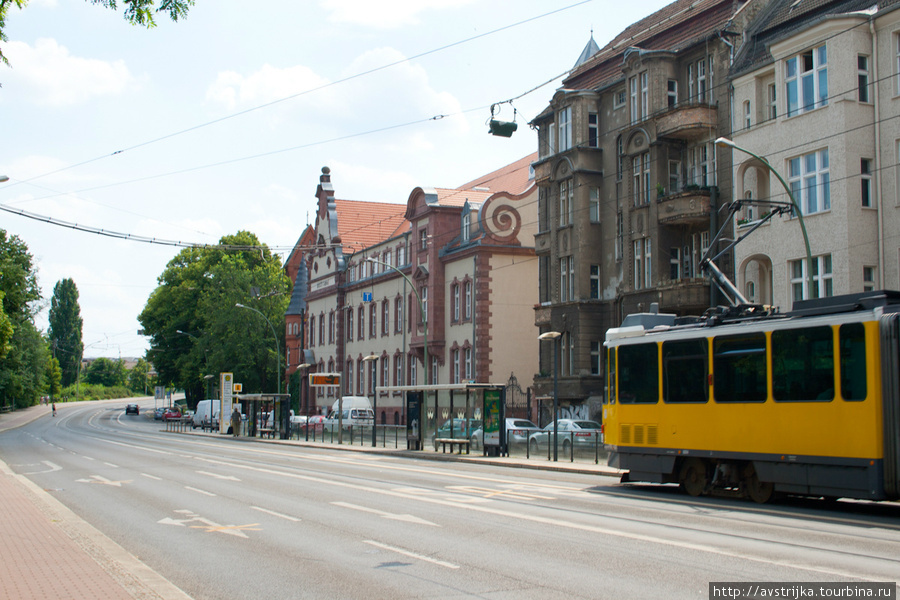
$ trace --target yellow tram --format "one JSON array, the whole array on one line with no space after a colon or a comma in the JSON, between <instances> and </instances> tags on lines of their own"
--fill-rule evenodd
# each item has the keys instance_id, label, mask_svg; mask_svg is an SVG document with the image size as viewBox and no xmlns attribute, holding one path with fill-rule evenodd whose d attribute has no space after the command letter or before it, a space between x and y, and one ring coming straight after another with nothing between
<instances>
[{"instance_id":1,"label":"yellow tram","mask_svg":"<svg viewBox=\"0 0 900 600\"><path fill-rule=\"evenodd\" d=\"M900 292L877 291L797 302L792 312L781 314L746 306L718 311L690 319L652 313L628 316L620 327L609 330L606 339L607 392L602 412L609 465L627 470L623 482L680 483L691 496L716 492L746 495L758 502L766 502L776 493L883 500L900 498Z\"/></svg>"}]
</instances>

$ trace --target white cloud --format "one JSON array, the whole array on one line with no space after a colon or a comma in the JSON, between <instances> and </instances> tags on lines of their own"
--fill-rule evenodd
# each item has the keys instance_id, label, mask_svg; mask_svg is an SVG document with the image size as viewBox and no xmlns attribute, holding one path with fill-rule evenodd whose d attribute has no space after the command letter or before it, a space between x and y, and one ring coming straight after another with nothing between
<instances>
[{"instance_id":1,"label":"white cloud","mask_svg":"<svg viewBox=\"0 0 900 600\"><path fill-rule=\"evenodd\" d=\"M374 2L370 0L322 0L321 5L325 10L330 12L329 20L338 23L351 23L378 29L393 29L420 23L418 15L427 10L434 10L455 9L469 4L474 0L392 0L384 2Z\"/></svg>"},{"instance_id":2,"label":"white cloud","mask_svg":"<svg viewBox=\"0 0 900 600\"><path fill-rule=\"evenodd\" d=\"M301 65L282 69L265 64L260 70L247 76L231 71L219 73L215 83L207 90L207 100L216 103L224 105L227 110L239 108L253 107L294 96L322 86L329 82L322 78L309 68ZM312 92L311 97L321 92Z\"/></svg>"},{"instance_id":3,"label":"white cloud","mask_svg":"<svg viewBox=\"0 0 900 600\"><path fill-rule=\"evenodd\" d=\"M60 45L53 39L42 38L37 41L34 47L24 42L10 42L4 50L13 68L11 79L23 81L27 86L34 87L38 94L37 102L42 105L63 106L83 103L95 97L120 94L137 85L137 81L131 74L122 59L112 62L72 56L67 48Z\"/></svg>"}]
</instances>

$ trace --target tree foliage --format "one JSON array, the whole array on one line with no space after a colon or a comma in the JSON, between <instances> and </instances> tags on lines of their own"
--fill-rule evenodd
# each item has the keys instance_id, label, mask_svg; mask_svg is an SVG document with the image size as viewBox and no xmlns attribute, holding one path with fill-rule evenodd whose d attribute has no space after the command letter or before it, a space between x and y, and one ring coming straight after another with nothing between
<instances>
[{"instance_id":1,"label":"tree foliage","mask_svg":"<svg viewBox=\"0 0 900 600\"><path fill-rule=\"evenodd\" d=\"M63 279L55 285L49 313L49 336L52 350L59 362L62 373L62 386L70 385L76 381L83 354L83 346L82 333L83 320L80 315L80 308L78 302L79 294L73 279Z\"/></svg>"},{"instance_id":2,"label":"tree foliage","mask_svg":"<svg viewBox=\"0 0 900 600\"><path fill-rule=\"evenodd\" d=\"M48 356L45 372L45 392L52 398L57 398L60 394L62 388L61 381L61 370L58 360L52 356Z\"/></svg>"},{"instance_id":3,"label":"tree foliage","mask_svg":"<svg viewBox=\"0 0 900 600\"><path fill-rule=\"evenodd\" d=\"M186 17L190 7L194 5L194 0L159 0L158 6L155 0L123 0L121 4L125 5L124 18L133 25L151 28L156 26L154 15L158 13L166 13L174 22ZM0 41L7 41L5 30L5 20L9 10L13 5L21 9L27 5L28 0L0 0ZM89 0L93 4L98 4L113 10L117 10L118 6L117 0ZM9 63L0 48L0 62Z\"/></svg>"},{"instance_id":4,"label":"tree foliage","mask_svg":"<svg viewBox=\"0 0 900 600\"><path fill-rule=\"evenodd\" d=\"M290 284L281 267L281 260L260 243L254 234L243 231L223 237L218 247L193 248L182 250L167 266L139 318L145 332L152 340L148 355L157 372L159 385L173 385L184 388L191 406L205 394L206 375L213 375L217 381L220 372L234 372L235 382L241 382L247 392L275 392L278 386L277 367L284 344L284 314L289 300ZM236 307L238 303L253 307L264 316ZM253 289L261 290L262 294L254 299Z\"/></svg>"},{"instance_id":5,"label":"tree foliage","mask_svg":"<svg viewBox=\"0 0 900 600\"><path fill-rule=\"evenodd\" d=\"M149 374L150 368L149 364L141 357L128 373L128 385L133 392L146 395L150 384L150 378Z\"/></svg>"},{"instance_id":6,"label":"tree foliage","mask_svg":"<svg viewBox=\"0 0 900 600\"><path fill-rule=\"evenodd\" d=\"M83 378L84 383L100 385L107 387L124 386L127 384L127 373L123 360L114 360L109 358L101 357L92 361L85 371Z\"/></svg>"},{"instance_id":7,"label":"tree foliage","mask_svg":"<svg viewBox=\"0 0 900 600\"><path fill-rule=\"evenodd\" d=\"M21 407L36 404L44 388L44 376L48 353L45 341L36 328L33 320L41 297L32 257L25 243L15 235L9 236L5 230L0 229L0 310L6 318L0 318L0 329L10 334L6 344L6 352L0 356L0 406L14 406ZM9 326L3 326L4 320Z\"/></svg>"}]
</instances>

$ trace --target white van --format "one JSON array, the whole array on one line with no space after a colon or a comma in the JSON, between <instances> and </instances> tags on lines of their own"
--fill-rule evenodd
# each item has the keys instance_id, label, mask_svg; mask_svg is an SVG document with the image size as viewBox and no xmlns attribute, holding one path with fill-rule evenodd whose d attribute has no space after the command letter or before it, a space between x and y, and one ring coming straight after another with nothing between
<instances>
[{"instance_id":1,"label":"white van","mask_svg":"<svg viewBox=\"0 0 900 600\"><path fill-rule=\"evenodd\" d=\"M372 426L375 422L375 415L368 398L357 396L346 396L334 403L330 414L325 421L325 429L331 432L337 432L339 425L339 421L343 430L348 430L352 427L367 426ZM340 410L343 414L338 414Z\"/></svg>"},{"instance_id":2,"label":"white van","mask_svg":"<svg viewBox=\"0 0 900 600\"><path fill-rule=\"evenodd\" d=\"M208 429L213 430L217 430L219 426L220 407L221 401L217 399L206 399L198 402L196 410L192 418L192 429L200 427L204 430Z\"/></svg>"}]
</instances>

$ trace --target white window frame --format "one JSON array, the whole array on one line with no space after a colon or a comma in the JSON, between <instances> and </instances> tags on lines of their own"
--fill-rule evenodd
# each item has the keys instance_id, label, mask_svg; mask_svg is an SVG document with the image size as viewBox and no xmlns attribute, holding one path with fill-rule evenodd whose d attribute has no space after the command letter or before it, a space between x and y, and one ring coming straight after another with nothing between
<instances>
[{"instance_id":1,"label":"white window frame","mask_svg":"<svg viewBox=\"0 0 900 600\"><path fill-rule=\"evenodd\" d=\"M651 238L644 238L644 268L643 272L644 276L644 288L648 289L652 287L652 275L653 271L652 266L652 247Z\"/></svg>"},{"instance_id":2,"label":"white window frame","mask_svg":"<svg viewBox=\"0 0 900 600\"><path fill-rule=\"evenodd\" d=\"M813 284L816 288L814 298L833 297L833 266L831 253L813 257ZM809 299L809 279L807 271L807 258L789 261L788 271L791 275L791 297L792 301Z\"/></svg>"},{"instance_id":3,"label":"white window frame","mask_svg":"<svg viewBox=\"0 0 900 600\"><path fill-rule=\"evenodd\" d=\"M558 130L558 152L564 152L572 147L572 112L571 107L566 107L557 112Z\"/></svg>"},{"instance_id":4,"label":"white window frame","mask_svg":"<svg viewBox=\"0 0 900 600\"><path fill-rule=\"evenodd\" d=\"M592 264L590 267L590 299L600 299L600 287L601 283L600 278L600 264Z\"/></svg>"},{"instance_id":5,"label":"white window frame","mask_svg":"<svg viewBox=\"0 0 900 600\"><path fill-rule=\"evenodd\" d=\"M784 72L786 107L786 117L792 117L806 113L828 105L827 45L823 44L784 60ZM807 92L811 93L812 97L807 97Z\"/></svg>"},{"instance_id":6,"label":"white window frame","mask_svg":"<svg viewBox=\"0 0 900 600\"><path fill-rule=\"evenodd\" d=\"M602 343L597 341L592 341L591 344L590 354L591 362L591 375L597 376L602 374L601 369Z\"/></svg>"},{"instance_id":7,"label":"white window frame","mask_svg":"<svg viewBox=\"0 0 900 600\"><path fill-rule=\"evenodd\" d=\"M471 347L466 347L464 350L464 376L466 381L473 381L473 369L472 371L473 363L472 356L473 356Z\"/></svg>"},{"instance_id":8,"label":"white window frame","mask_svg":"<svg viewBox=\"0 0 900 600\"><path fill-rule=\"evenodd\" d=\"M624 108L627 103L627 90L623 88L620 88L613 93L613 110Z\"/></svg>"},{"instance_id":9,"label":"white window frame","mask_svg":"<svg viewBox=\"0 0 900 600\"><path fill-rule=\"evenodd\" d=\"M858 83L857 98L860 103L871 103L871 99L872 91L870 83L870 59L868 55L861 54L857 56L857 75Z\"/></svg>"},{"instance_id":10,"label":"white window frame","mask_svg":"<svg viewBox=\"0 0 900 600\"><path fill-rule=\"evenodd\" d=\"M751 129L751 104L749 100L745 100L743 104L744 108L744 121L745 129Z\"/></svg>"},{"instance_id":11,"label":"white window frame","mask_svg":"<svg viewBox=\"0 0 900 600\"><path fill-rule=\"evenodd\" d=\"M804 216L829 211L831 207L829 162L828 147L810 153L788 159L787 171L788 175L787 179L792 193Z\"/></svg>"},{"instance_id":12,"label":"white window frame","mask_svg":"<svg viewBox=\"0 0 900 600\"><path fill-rule=\"evenodd\" d=\"M667 106L670 108L677 106L678 100L678 81L670 78L667 82Z\"/></svg>"},{"instance_id":13,"label":"white window frame","mask_svg":"<svg viewBox=\"0 0 900 600\"><path fill-rule=\"evenodd\" d=\"M648 117L650 113L649 106L649 81L648 72L645 71L639 74L640 79L641 97L641 118L644 119Z\"/></svg>"},{"instance_id":14,"label":"white window frame","mask_svg":"<svg viewBox=\"0 0 900 600\"><path fill-rule=\"evenodd\" d=\"M630 122L633 124L640 121L638 88L638 77L634 76L629 79L630 107Z\"/></svg>"},{"instance_id":15,"label":"white window frame","mask_svg":"<svg viewBox=\"0 0 900 600\"><path fill-rule=\"evenodd\" d=\"M861 197L861 206L864 208L874 208L873 181L872 180L874 160L869 158L860 158L860 179L861 185L860 189Z\"/></svg>"},{"instance_id":16,"label":"white window frame","mask_svg":"<svg viewBox=\"0 0 900 600\"><path fill-rule=\"evenodd\" d=\"M598 148L600 143L599 138L599 113L595 112L588 112L588 147L593 148Z\"/></svg>"},{"instance_id":17,"label":"white window frame","mask_svg":"<svg viewBox=\"0 0 900 600\"><path fill-rule=\"evenodd\" d=\"M875 290L876 283L877 267L873 266L863 266L863 291L867 292Z\"/></svg>"},{"instance_id":18,"label":"white window frame","mask_svg":"<svg viewBox=\"0 0 900 600\"><path fill-rule=\"evenodd\" d=\"M472 300L473 296L472 292L473 288L471 281L467 280L464 284L464 296L465 300L464 309L464 318L466 321L471 320L472 316Z\"/></svg>"},{"instance_id":19,"label":"white window frame","mask_svg":"<svg viewBox=\"0 0 900 600\"><path fill-rule=\"evenodd\" d=\"M633 241L633 253L634 261L633 266L634 270L633 279L633 286L635 290L642 289L643 278L641 274L643 262L643 238Z\"/></svg>"},{"instance_id":20,"label":"white window frame","mask_svg":"<svg viewBox=\"0 0 900 600\"><path fill-rule=\"evenodd\" d=\"M767 87L767 96L768 120L774 120L777 118L777 87L776 83L770 83Z\"/></svg>"},{"instance_id":21,"label":"white window frame","mask_svg":"<svg viewBox=\"0 0 900 600\"><path fill-rule=\"evenodd\" d=\"M599 187L591 186L589 189L589 215L591 223L600 223L600 191Z\"/></svg>"}]
</instances>

